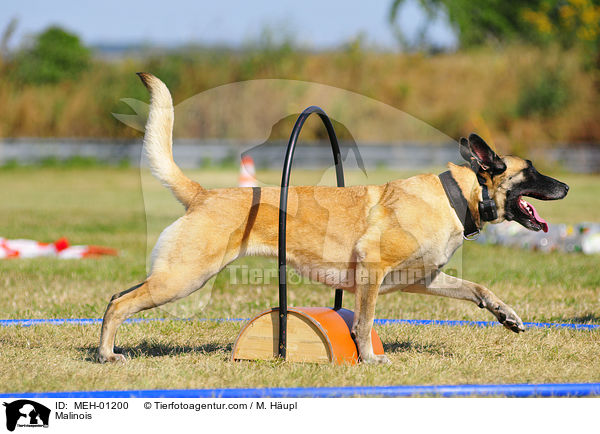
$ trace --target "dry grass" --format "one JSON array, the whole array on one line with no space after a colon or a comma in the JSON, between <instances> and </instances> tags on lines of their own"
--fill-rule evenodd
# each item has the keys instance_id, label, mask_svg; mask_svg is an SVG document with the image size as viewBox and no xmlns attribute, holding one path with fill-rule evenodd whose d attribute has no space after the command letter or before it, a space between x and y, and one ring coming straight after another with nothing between
<instances>
[{"instance_id":1,"label":"dry grass","mask_svg":"<svg viewBox=\"0 0 600 434\"><path fill-rule=\"evenodd\" d=\"M276 285L237 286L230 281L227 269L217 277L211 292L204 289L176 303L139 314L144 317L163 317L168 321L123 325L116 340L131 360L124 366L97 365L92 359L99 339L99 326L0 327L0 350L3 361L0 383L4 392L51 390L271 386L303 386L599 381L600 332L532 329L518 336L502 328L387 326L377 328L393 365L382 367L344 367L278 363L229 363L231 345L242 324L167 320L174 317L247 317L276 303ZM0 318L100 317L111 295L140 281L145 276L145 218L139 174L135 170L91 168L83 170L17 169L0 173L1 235L46 240L66 236L74 243L106 244L120 249L120 257L78 261L43 259L2 261L0 277ZM573 254L543 254L468 243L458 254L463 258L463 277L486 284L503 300L514 307L524 321L600 323L598 257ZM393 294L381 297L376 317L492 320L490 314L464 302L410 294ZM560 178L572 186L568 197L561 203L543 203L537 208L550 221L599 220L598 177L566 174ZM290 288L290 305L332 305L333 292L317 285ZM192 175L209 186L232 185L238 177L236 172L206 170ZM181 212L173 199L159 194L159 189L148 185L148 195L163 212L156 219L167 221L173 213ZM253 267L274 267L274 261L248 257L236 263ZM381 171L372 173L369 182L383 182L400 174ZM348 173L349 183L362 181L358 174ZM297 172L297 182L310 178L307 173ZM277 179L277 173L264 173L263 179ZM353 300L346 296L345 307L352 308Z\"/></svg>"},{"instance_id":2,"label":"dry grass","mask_svg":"<svg viewBox=\"0 0 600 434\"><path fill-rule=\"evenodd\" d=\"M98 333L97 326L40 326L28 328L13 327L2 330L3 366L0 376L3 392L51 390L80 390L180 388L262 387L432 384L550 382L600 382L600 372L595 368L600 351L597 333L562 330L532 330L517 336L501 328L387 326L378 328L391 364L387 366L344 366L270 362L230 362L231 346L241 324L221 324L206 322L166 322L161 323L128 324L122 327L119 336L129 360L125 365L101 365L94 362Z\"/></svg>"},{"instance_id":3,"label":"dry grass","mask_svg":"<svg viewBox=\"0 0 600 434\"><path fill-rule=\"evenodd\" d=\"M6 72L0 71L0 137L30 136L85 137L135 137L137 133L114 119L109 113L132 113L120 98L134 98L147 101L148 96L133 72L143 70L155 73L169 85L177 103L199 93L225 84L255 79L272 78L310 81L349 90L370 97L404 111L424 121L451 137L457 138L466 131L476 130L495 141L502 151L522 150L537 144L573 142L597 142L600 138L598 103L597 72L583 68L578 52L535 48L524 46L510 46L503 49L489 49L438 55L377 53L358 51L320 53L252 51L241 53L185 53L146 61L131 60L115 63L97 62L81 79L52 86L20 86L9 79ZM518 113L519 95L548 73L560 73L567 99L558 112L545 116L528 116ZM264 96L256 96L245 111L260 113L268 111L275 100ZM235 106L226 110L218 110L218 114L231 126L236 125ZM323 107L329 112L344 102L332 100ZM220 130L219 137L234 137L230 130ZM291 96L289 104L296 103L302 93ZM411 139L403 134L393 140Z\"/></svg>"}]
</instances>

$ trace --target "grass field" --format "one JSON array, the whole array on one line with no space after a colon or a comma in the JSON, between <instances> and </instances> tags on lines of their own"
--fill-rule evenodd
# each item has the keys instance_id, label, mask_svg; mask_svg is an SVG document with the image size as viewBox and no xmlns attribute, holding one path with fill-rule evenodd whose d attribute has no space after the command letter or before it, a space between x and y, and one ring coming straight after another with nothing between
<instances>
[{"instance_id":1,"label":"grass field","mask_svg":"<svg viewBox=\"0 0 600 434\"><path fill-rule=\"evenodd\" d=\"M466 327L381 326L378 330L392 365L346 367L275 362L233 363L229 361L232 344L242 324L195 321L170 321L175 317L248 317L278 302L275 284L242 287L231 283L227 269L217 277L211 290L202 290L174 304L141 313L139 317L164 318L168 321L122 325L116 340L129 359L126 365L101 365L94 362L100 326L70 326L0 327L0 392L109 389L427 384L600 381L600 332L532 328L519 336L500 327L482 329ZM0 318L60 318L101 317L111 295L141 281L145 275L146 247L146 207L151 212L150 228L164 226L179 210L176 201L154 184L145 184L146 206L143 200L139 172L133 169L99 168L27 168L5 169L0 172L0 236L50 241L66 235L73 244L98 244L119 248L120 256L89 260L32 259L0 261ZM524 321L547 321L600 324L600 275L597 256L555 253L547 254L469 243L460 251L463 277L484 284L515 309ZM419 318L493 320L492 315L466 302L419 295L395 293L379 298L376 318ZM539 212L551 222L600 221L600 177L562 174L557 176L572 187L565 201L545 203L534 201ZM316 285L298 287L290 286L289 305L332 305L334 292ZM206 186L235 185L237 171L207 170L190 174ZM383 170L371 173L368 182L377 183L399 177L398 173ZM274 267L274 261L258 258L245 258L236 265ZM260 176L276 183L280 173L268 172ZM357 174L348 173L348 184L362 181ZM312 180L309 175L298 171L296 181ZM352 308L353 298L346 296L345 307Z\"/></svg>"}]
</instances>

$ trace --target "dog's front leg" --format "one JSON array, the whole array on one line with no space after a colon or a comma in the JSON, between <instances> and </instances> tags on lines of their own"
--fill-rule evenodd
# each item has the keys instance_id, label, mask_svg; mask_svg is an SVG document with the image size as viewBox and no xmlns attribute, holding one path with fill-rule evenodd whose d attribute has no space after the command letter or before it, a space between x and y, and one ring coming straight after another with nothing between
<instances>
[{"instance_id":1,"label":"dog's front leg","mask_svg":"<svg viewBox=\"0 0 600 434\"><path fill-rule=\"evenodd\" d=\"M433 280L428 284L414 284L401 289L403 292L427 294L471 301L481 308L485 308L493 314L501 324L510 330L517 333L526 331L522 321L512 308L506 304L491 291L485 287L476 283L461 279L439 272Z\"/></svg>"},{"instance_id":2,"label":"dog's front leg","mask_svg":"<svg viewBox=\"0 0 600 434\"><path fill-rule=\"evenodd\" d=\"M390 363L388 359L385 355L375 355L372 347L371 332L373 326L375 311L375 307L380 285L384 277L384 273L374 269L370 269L366 266L362 264L358 264L355 273L355 282L356 286L355 297L355 311L352 332L353 336L356 341L361 361L367 363Z\"/></svg>"}]
</instances>

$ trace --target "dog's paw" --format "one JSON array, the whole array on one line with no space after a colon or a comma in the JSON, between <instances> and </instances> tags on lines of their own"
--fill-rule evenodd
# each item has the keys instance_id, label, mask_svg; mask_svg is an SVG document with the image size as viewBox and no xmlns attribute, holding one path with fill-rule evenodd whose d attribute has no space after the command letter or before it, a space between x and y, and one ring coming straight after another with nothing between
<instances>
[{"instance_id":1,"label":"dog's paw","mask_svg":"<svg viewBox=\"0 0 600 434\"><path fill-rule=\"evenodd\" d=\"M508 329L516 333L524 332L526 329L523 323L519 317L515 314L513 315L515 316L510 316L506 318L506 319L502 324Z\"/></svg>"},{"instance_id":2,"label":"dog's paw","mask_svg":"<svg viewBox=\"0 0 600 434\"><path fill-rule=\"evenodd\" d=\"M506 305L499 305L495 310L494 308L494 313L501 324L508 329L516 333L524 332L526 330L524 325L522 321L519 316L515 313L513 309Z\"/></svg>"},{"instance_id":3,"label":"dog's paw","mask_svg":"<svg viewBox=\"0 0 600 434\"><path fill-rule=\"evenodd\" d=\"M361 362L368 364L391 364L391 363L386 355L377 355L373 354L368 357L365 357L361 358Z\"/></svg>"},{"instance_id":4,"label":"dog's paw","mask_svg":"<svg viewBox=\"0 0 600 434\"><path fill-rule=\"evenodd\" d=\"M123 354L113 353L111 354L106 355L100 354L98 354L98 362L103 363L124 363L126 362L126 358Z\"/></svg>"}]
</instances>

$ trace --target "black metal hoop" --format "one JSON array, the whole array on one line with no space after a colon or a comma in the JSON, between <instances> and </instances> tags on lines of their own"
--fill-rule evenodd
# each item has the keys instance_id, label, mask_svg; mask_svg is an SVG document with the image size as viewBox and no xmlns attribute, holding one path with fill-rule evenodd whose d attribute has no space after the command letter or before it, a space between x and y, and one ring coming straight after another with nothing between
<instances>
[{"instance_id":1,"label":"black metal hoop","mask_svg":"<svg viewBox=\"0 0 600 434\"><path fill-rule=\"evenodd\" d=\"M341 187L345 187L341 155L337 138L332 124L326 113L320 108L316 106L310 106L300 114L293 128L288 144L283 168L280 195L278 246L279 300L279 338L278 355L282 358L286 358L287 336L287 293L286 270L286 228L288 191L290 175L293 157L297 141L301 130L307 118L314 113L318 114L326 128L332 149L336 171L337 185ZM343 290L337 288L335 292L334 310L339 310L342 306Z\"/></svg>"}]
</instances>

